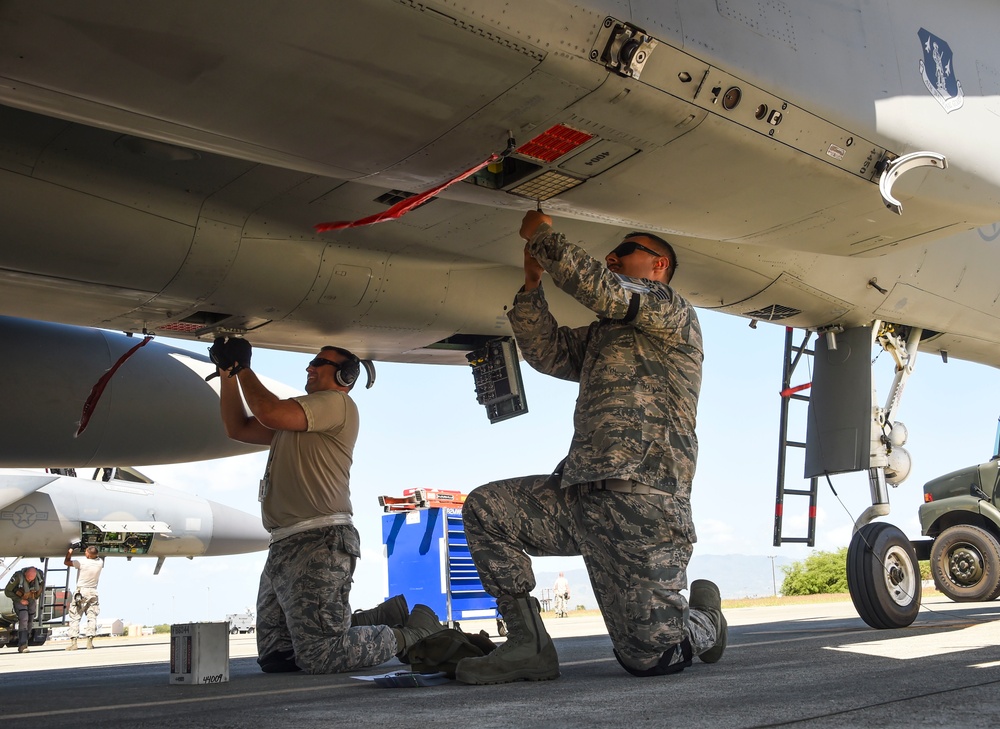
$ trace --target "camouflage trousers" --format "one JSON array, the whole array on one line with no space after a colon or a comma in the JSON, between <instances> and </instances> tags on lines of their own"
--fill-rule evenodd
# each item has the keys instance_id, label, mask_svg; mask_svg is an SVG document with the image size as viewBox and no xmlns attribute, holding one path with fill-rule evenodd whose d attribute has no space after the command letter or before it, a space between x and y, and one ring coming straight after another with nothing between
<instances>
[{"instance_id":1,"label":"camouflage trousers","mask_svg":"<svg viewBox=\"0 0 1000 729\"><path fill-rule=\"evenodd\" d=\"M397 650L396 639L388 626L351 627L350 591L357 560L360 556L360 539L356 529L349 525L334 525L301 532L271 544L261 577L257 603L257 622L256 631L258 655L262 657L281 651L294 651L296 664L306 673L321 674L355 670L380 664L392 658Z\"/></svg>"},{"instance_id":2,"label":"camouflage trousers","mask_svg":"<svg viewBox=\"0 0 1000 729\"><path fill-rule=\"evenodd\" d=\"M73 638L79 637L81 619L83 619L84 627L83 631L84 637L96 637L100 608L98 596L96 589L90 588L84 588L76 591L71 602L68 615L69 619L68 637Z\"/></svg>"},{"instance_id":3,"label":"camouflage trousers","mask_svg":"<svg viewBox=\"0 0 1000 729\"><path fill-rule=\"evenodd\" d=\"M494 596L527 594L536 586L530 556L583 556L609 634L620 659L631 668L643 670L655 667L665 652L688 637L695 656L714 646L717 632L709 614L690 609L681 591L687 587L686 568L691 555L694 532L688 501L665 494L636 495L595 489L589 484L562 486L558 475L503 480L478 487L468 496L463 507L463 521L470 550L486 592Z\"/></svg>"}]
</instances>

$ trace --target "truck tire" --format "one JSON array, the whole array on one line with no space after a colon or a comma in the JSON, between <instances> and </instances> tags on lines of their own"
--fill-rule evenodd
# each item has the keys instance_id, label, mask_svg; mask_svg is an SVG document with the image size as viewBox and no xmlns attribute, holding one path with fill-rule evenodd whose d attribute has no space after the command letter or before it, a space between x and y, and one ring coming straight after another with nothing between
<instances>
[{"instance_id":1,"label":"truck tire","mask_svg":"<svg viewBox=\"0 0 1000 729\"><path fill-rule=\"evenodd\" d=\"M234 635L239 633L239 631L236 627L232 628L229 631L231 635Z\"/></svg>"},{"instance_id":2,"label":"truck tire","mask_svg":"<svg viewBox=\"0 0 1000 729\"><path fill-rule=\"evenodd\" d=\"M956 525L946 529L933 541L930 560L932 576L937 589L955 602L975 602L994 600L1000 593L1000 544L992 534L981 528L969 525Z\"/></svg>"}]
</instances>

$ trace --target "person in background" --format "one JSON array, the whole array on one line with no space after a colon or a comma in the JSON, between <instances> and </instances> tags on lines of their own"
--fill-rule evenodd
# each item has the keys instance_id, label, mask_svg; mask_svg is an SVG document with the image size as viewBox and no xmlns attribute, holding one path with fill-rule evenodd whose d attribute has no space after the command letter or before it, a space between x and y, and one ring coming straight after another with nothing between
<instances>
[{"instance_id":1,"label":"person in background","mask_svg":"<svg viewBox=\"0 0 1000 729\"><path fill-rule=\"evenodd\" d=\"M562 571L554 583L553 591L554 595L554 610L557 617L566 617L570 598L570 588L569 583Z\"/></svg>"},{"instance_id":2,"label":"person in background","mask_svg":"<svg viewBox=\"0 0 1000 729\"><path fill-rule=\"evenodd\" d=\"M68 567L75 567L77 571L76 587L70 604L68 634L70 638L70 644L65 650L77 650L81 619L84 619L83 633L86 638L86 649L94 649L93 641L97 631L100 608L97 587L104 565L104 558L100 557L96 546L90 545L85 550L83 560L72 560L74 549L79 546L79 541L70 546L64 559L64 564Z\"/></svg>"},{"instance_id":3,"label":"person in background","mask_svg":"<svg viewBox=\"0 0 1000 729\"><path fill-rule=\"evenodd\" d=\"M5 595L11 599L18 621L18 653L30 652L28 645L30 626L33 619L37 612L37 600L44 594L44 574L34 566L28 566L14 573L5 588Z\"/></svg>"}]
</instances>

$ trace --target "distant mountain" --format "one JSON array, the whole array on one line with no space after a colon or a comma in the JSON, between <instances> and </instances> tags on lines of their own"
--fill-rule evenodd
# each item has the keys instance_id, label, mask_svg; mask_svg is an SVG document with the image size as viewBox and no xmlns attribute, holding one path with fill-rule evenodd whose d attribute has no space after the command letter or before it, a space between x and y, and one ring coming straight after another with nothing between
<instances>
[{"instance_id":1,"label":"distant mountain","mask_svg":"<svg viewBox=\"0 0 1000 729\"><path fill-rule=\"evenodd\" d=\"M688 568L688 582L698 579L708 579L718 584L723 599L733 599L770 596L780 590L784 577L781 567L797 561L786 557L774 557L772 578L772 559L763 555L694 555ZM586 609L597 609L597 603L585 569L565 571L571 590L571 605L574 609L581 605ZM537 587L533 594L541 600L551 598L553 585L559 572L536 572Z\"/></svg>"}]
</instances>

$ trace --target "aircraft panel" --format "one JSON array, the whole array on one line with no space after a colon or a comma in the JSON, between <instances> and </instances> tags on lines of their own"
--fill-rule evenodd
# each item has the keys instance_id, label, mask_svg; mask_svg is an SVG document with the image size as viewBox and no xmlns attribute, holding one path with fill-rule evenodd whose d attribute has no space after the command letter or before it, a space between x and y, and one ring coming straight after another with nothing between
<instances>
[{"instance_id":1,"label":"aircraft panel","mask_svg":"<svg viewBox=\"0 0 1000 729\"><path fill-rule=\"evenodd\" d=\"M718 308L718 310L764 321L774 321L786 326L809 328L822 327L837 321L853 309L850 303L809 286L784 272L772 283L752 297L728 306Z\"/></svg>"},{"instance_id":2,"label":"aircraft panel","mask_svg":"<svg viewBox=\"0 0 1000 729\"><path fill-rule=\"evenodd\" d=\"M933 330L974 337L986 332L997 332L1000 328L1000 318L994 313L970 310L969 307L947 298L905 283L896 283L886 298L885 304L876 310L877 315L888 321L908 320L911 310L934 313L922 317Z\"/></svg>"},{"instance_id":3,"label":"aircraft panel","mask_svg":"<svg viewBox=\"0 0 1000 729\"><path fill-rule=\"evenodd\" d=\"M252 159L273 153L272 161L328 162L352 176L375 173L418 151L424 139L436 138L526 75L542 55L493 30L486 44L474 25L460 24L441 12L401 3L354 3L326 5L304 2L274 8L224 3L207 8L199 4L156 6L139 15L129 3L105 6L106 14L64 8L56 15L32 6L23 13L8 5L0 64L18 83L52 90L63 98L33 101L57 116L68 113L104 126L100 113L72 99L100 101L103 105L139 111L117 122L137 133L163 132L166 123L221 133L234 148L243 147ZM46 54L32 52L32 43L45 38ZM24 104L23 95L6 93L7 103ZM352 127L348 136L330 130Z\"/></svg>"},{"instance_id":4,"label":"aircraft panel","mask_svg":"<svg viewBox=\"0 0 1000 729\"><path fill-rule=\"evenodd\" d=\"M47 276L134 291L154 292L163 287L182 262L192 234L192 227L53 184L0 172L0 195L3 199L4 229L3 269L27 273L42 273ZM73 251L75 256L54 256L50 247L39 247L22 243L40 238ZM39 216L36 207L38 200L45 200L59 215ZM112 230L107 223L108 219L116 221Z\"/></svg>"},{"instance_id":5,"label":"aircraft panel","mask_svg":"<svg viewBox=\"0 0 1000 729\"><path fill-rule=\"evenodd\" d=\"M47 554L65 554L66 546L74 539L79 537L79 525L74 525L63 518L51 495L44 491L33 493L1 510L0 511L0 544L5 554L12 555L39 556Z\"/></svg>"},{"instance_id":6,"label":"aircraft panel","mask_svg":"<svg viewBox=\"0 0 1000 729\"><path fill-rule=\"evenodd\" d=\"M30 474L18 474L0 481L0 509L5 509L15 502L25 498L39 489L56 480L57 476ZM0 519L14 519L13 515L8 513L9 509L0 515Z\"/></svg>"}]
</instances>

